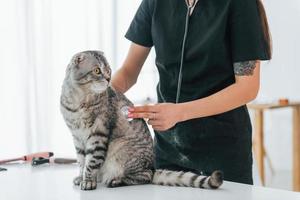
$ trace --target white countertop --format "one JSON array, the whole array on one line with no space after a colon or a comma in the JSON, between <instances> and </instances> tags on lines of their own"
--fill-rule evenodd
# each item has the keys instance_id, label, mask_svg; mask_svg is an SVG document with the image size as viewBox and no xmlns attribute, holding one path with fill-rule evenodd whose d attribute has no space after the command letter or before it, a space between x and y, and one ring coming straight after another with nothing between
<instances>
[{"instance_id":1,"label":"white countertop","mask_svg":"<svg viewBox=\"0 0 300 200\"><path fill-rule=\"evenodd\" d=\"M126 200L176 200L192 199L209 200L296 200L300 200L300 193L254 186L229 182L224 182L223 186L217 190L208 190L195 188L175 187L149 185L131 186L116 188L107 188L101 185L94 191L82 191L77 187L73 186L72 181L73 177L77 175L78 169L76 165L71 165L67 166L61 165L45 165L34 168L26 164L2 165L9 171L0 171L0 200L94 200L111 200L115 199Z\"/></svg>"}]
</instances>

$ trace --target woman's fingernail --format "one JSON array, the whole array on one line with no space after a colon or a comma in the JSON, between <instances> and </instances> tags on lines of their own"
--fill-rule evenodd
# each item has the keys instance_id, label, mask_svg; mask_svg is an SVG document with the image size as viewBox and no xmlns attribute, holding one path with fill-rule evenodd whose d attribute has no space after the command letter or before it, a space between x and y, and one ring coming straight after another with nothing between
<instances>
[{"instance_id":1,"label":"woman's fingernail","mask_svg":"<svg viewBox=\"0 0 300 200\"><path fill-rule=\"evenodd\" d=\"M134 111L134 109L130 107L128 110L130 112Z\"/></svg>"},{"instance_id":2,"label":"woman's fingernail","mask_svg":"<svg viewBox=\"0 0 300 200\"><path fill-rule=\"evenodd\" d=\"M129 113L128 116L129 118L133 117L133 114Z\"/></svg>"}]
</instances>

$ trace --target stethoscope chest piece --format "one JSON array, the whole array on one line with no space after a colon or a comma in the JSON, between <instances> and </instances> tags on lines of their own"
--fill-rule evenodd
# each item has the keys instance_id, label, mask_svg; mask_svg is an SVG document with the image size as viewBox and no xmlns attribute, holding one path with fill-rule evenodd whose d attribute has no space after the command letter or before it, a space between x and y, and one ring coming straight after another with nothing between
<instances>
[{"instance_id":1,"label":"stethoscope chest piece","mask_svg":"<svg viewBox=\"0 0 300 200\"><path fill-rule=\"evenodd\" d=\"M128 106L123 106L122 108L121 106L121 110L120 108L122 115L123 113L123 116L128 120L126 121L130 121L129 122L133 120L133 119L128 117L129 112L129 108L131 107Z\"/></svg>"}]
</instances>

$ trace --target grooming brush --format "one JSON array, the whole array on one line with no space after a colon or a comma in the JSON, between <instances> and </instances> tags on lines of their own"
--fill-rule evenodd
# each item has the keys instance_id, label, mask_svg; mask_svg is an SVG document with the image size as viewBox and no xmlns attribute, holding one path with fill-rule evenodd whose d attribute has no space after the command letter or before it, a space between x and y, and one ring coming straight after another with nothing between
<instances>
[{"instance_id":1,"label":"grooming brush","mask_svg":"<svg viewBox=\"0 0 300 200\"><path fill-rule=\"evenodd\" d=\"M133 120L133 119L128 117L129 111L129 106L123 106L121 109L121 111L124 116L127 120L128 122L129 120L129 122Z\"/></svg>"},{"instance_id":2,"label":"grooming brush","mask_svg":"<svg viewBox=\"0 0 300 200\"><path fill-rule=\"evenodd\" d=\"M77 163L77 159L65 158L51 158L50 161L51 163L62 164L70 164Z\"/></svg>"},{"instance_id":3,"label":"grooming brush","mask_svg":"<svg viewBox=\"0 0 300 200\"><path fill-rule=\"evenodd\" d=\"M38 157L34 157L32 160L31 164L32 166L36 166L47 163L64 164L70 164L77 163L77 160L76 159L64 158L48 158Z\"/></svg>"},{"instance_id":4,"label":"grooming brush","mask_svg":"<svg viewBox=\"0 0 300 200\"><path fill-rule=\"evenodd\" d=\"M7 169L5 168L0 167L0 171L7 171Z\"/></svg>"},{"instance_id":5,"label":"grooming brush","mask_svg":"<svg viewBox=\"0 0 300 200\"><path fill-rule=\"evenodd\" d=\"M38 152L40 153L36 153L25 155L21 157L11 159L1 160L0 159L0 164L11 163L9 162L20 161L24 161L31 162L33 158L40 157L45 158L49 158L53 156L54 155L53 152Z\"/></svg>"}]
</instances>

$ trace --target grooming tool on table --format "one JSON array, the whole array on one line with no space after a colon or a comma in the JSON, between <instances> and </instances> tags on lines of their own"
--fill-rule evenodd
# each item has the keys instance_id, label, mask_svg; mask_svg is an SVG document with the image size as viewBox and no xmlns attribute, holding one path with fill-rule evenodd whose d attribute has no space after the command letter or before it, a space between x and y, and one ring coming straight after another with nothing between
<instances>
[{"instance_id":1,"label":"grooming tool on table","mask_svg":"<svg viewBox=\"0 0 300 200\"><path fill-rule=\"evenodd\" d=\"M49 159L48 158L38 157L34 157L31 162L31 165L34 166L41 165L42 164L49 163Z\"/></svg>"},{"instance_id":2,"label":"grooming tool on table","mask_svg":"<svg viewBox=\"0 0 300 200\"><path fill-rule=\"evenodd\" d=\"M0 167L0 171L7 171L7 169L5 168Z\"/></svg>"},{"instance_id":3,"label":"grooming tool on table","mask_svg":"<svg viewBox=\"0 0 300 200\"><path fill-rule=\"evenodd\" d=\"M76 159L62 158L47 158L39 157L35 157L34 159L33 157L31 164L32 166L36 166L47 163L64 164L70 164L77 163L77 160Z\"/></svg>"},{"instance_id":4,"label":"grooming tool on table","mask_svg":"<svg viewBox=\"0 0 300 200\"><path fill-rule=\"evenodd\" d=\"M53 161L53 163L60 164L70 164L77 163L77 159L65 158L54 158ZM52 162L52 159L50 159L50 162Z\"/></svg>"},{"instance_id":5,"label":"grooming tool on table","mask_svg":"<svg viewBox=\"0 0 300 200\"><path fill-rule=\"evenodd\" d=\"M54 155L53 152L38 152L40 153L35 153L26 155L21 157L11 159L1 160L0 159L0 164L3 164L16 161L26 161L31 162L34 157L50 158L51 157Z\"/></svg>"}]
</instances>

